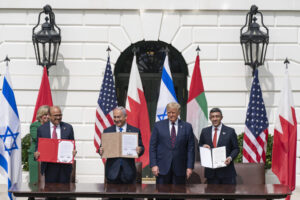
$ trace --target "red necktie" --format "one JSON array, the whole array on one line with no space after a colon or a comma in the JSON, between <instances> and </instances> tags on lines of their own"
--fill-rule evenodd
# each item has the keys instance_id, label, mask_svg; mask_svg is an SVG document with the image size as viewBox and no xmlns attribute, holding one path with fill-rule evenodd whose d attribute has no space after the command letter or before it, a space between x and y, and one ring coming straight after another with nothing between
<instances>
[{"instance_id":1,"label":"red necktie","mask_svg":"<svg viewBox=\"0 0 300 200\"><path fill-rule=\"evenodd\" d=\"M217 147L217 132L218 128L215 127L215 131L213 139L213 146L216 147Z\"/></svg>"},{"instance_id":2,"label":"red necktie","mask_svg":"<svg viewBox=\"0 0 300 200\"><path fill-rule=\"evenodd\" d=\"M176 123L172 123L171 134L171 145L173 149L175 147L176 137L176 132L174 124Z\"/></svg>"},{"instance_id":3,"label":"red necktie","mask_svg":"<svg viewBox=\"0 0 300 200\"><path fill-rule=\"evenodd\" d=\"M53 127L52 139L57 139L56 126Z\"/></svg>"}]
</instances>

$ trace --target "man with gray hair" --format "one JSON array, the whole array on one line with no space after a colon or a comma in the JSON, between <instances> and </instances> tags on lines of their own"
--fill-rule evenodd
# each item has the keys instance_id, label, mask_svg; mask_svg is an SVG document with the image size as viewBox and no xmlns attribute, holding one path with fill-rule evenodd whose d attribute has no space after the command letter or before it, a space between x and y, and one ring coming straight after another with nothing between
<instances>
[{"instance_id":1,"label":"man with gray hair","mask_svg":"<svg viewBox=\"0 0 300 200\"><path fill-rule=\"evenodd\" d=\"M136 178L136 174L135 159L133 158L108 158L106 162L105 169L105 175L108 183L119 184L131 184L135 183ZM139 129L130 125L126 122L127 118L126 108L120 106L113 110L113 115L114 125L105 129L103 133L118 132L134 132L138 133L138 147L135 148L139 157L143 155L144 151L144 146L142 142L141 134ZM104 147L100 147L99 152L100 156L102 156L104 151Z\"/></svg>"},{"instance_id":2,"label":"man with gray hair","mask_svg":"<svg viewBox=\"0 0 300 200\"><path fill-rule=\"evenodd\" d=\"M185 184L186 180L191 176L194 166L195 154L194 139L194 135L193 130L191 124L178 119L180 112L180 106L177 102L172 102L167 105L167 111L168 119L156 122L152 131L150 143L150 166L152 170L153 175L156 176L156 184Z\"/></svg>"}]
</instances>

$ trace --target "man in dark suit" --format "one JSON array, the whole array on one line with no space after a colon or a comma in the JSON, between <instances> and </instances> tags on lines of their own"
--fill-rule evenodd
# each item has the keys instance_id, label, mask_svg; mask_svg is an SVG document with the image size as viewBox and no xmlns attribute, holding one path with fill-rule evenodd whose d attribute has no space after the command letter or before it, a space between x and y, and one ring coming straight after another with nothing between
<instances>
[{"instance_id":1,"label":"man in dark suit","mask_svg":"<svg viewBox=\"0 0 300 200\"><path fill-rule=\"evenodd\" d=\"M233 160L238 156L239 150L237 136L234 129L227 126L221 123L222 118L223 118L221 110L218 108L211 109L209 118L213 125L202 129L199 142L199 146L203 147L208 148L220 147L225 146L226 150L226 159L225 164L228 166L224 167L215 169L205 168L205 176L207 179L208 184L236 184L236 173Z\"/></svg>"},{"instance_id":2,"label":"man in dark suit","mask_svg":"<svg viewBox=\"0 0 300 200\"><path fill-rule=\"evenodd\" d=\"M105 175L108 183L115 184L134 184L136 180L136 175L135 158L108 158L105 165ZM127 118L126 109L123 107L118 107L113 110L113 115L114 125L105 129L103 133L118 132L133 132L138 133L138 146L136 149L138 156L142 156L144 152L144 146L142 142L141 134L139 129L130 125L126 122ZM101 157L105 149L102 147L100 147L99 153Z\"/></svg>"},{"instance_id":3,"label":"man in dark suit","mask_svg":"<svg viewBox=\"0 0 300 200\"><path fill-rule=\"evenodd\" d=\"M173 102L167 105L167 111L168 119L156 122L152 131L150 143L150 166L152 170L153 175L156 176L156 184L185 184L187 178L191 176L194 165L195 155L194 139L194 135L193 130L191 124L178 119L180 112L180 104Z\"/></svg>"},{"instance_id":4,"label":"man in dark suit","mask_svg":"<svg viewBox=\"0 0 300 200\"><path fill-rule=\"evenodd\" d=\"M74 140L74 136L73 127L69 124L61 121L62 117L61 109L57 106L52 106L54 107L50 107L50 121L44 124L38 128L37 133L37 140L40 138L65 139ZM45 176L45 183L69 183L71 175L72 169L72 164L67 164L53 163L41 162L41 174ZM36 160L39 156L40 152L36 151L35 156ZM77 150L73 150L73 155L75 156ZM38 143L36 149L38 149ZM48 150L51 151L51 149Z\"/></svg>"}]
</instances>

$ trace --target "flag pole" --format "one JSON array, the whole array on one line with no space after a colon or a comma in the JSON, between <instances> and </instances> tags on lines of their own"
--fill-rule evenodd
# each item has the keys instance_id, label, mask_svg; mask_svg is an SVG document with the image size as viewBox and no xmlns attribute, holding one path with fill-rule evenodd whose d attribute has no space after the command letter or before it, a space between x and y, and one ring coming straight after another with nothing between
<instances>
[{"instance_id":1,"label":"flag pole","mask_svg":"<svg viewBox=\"0 0 300 200\"><path fill-rule=\"evenodd\" d=\"M202 50L199 48L199 44L196 49L197 53L198 56L200 54L198 53Z\"/></svg>"},{"instance_id":2,"label":"flag pole","mask_svg":"<svg viewBox=\"0 0 300 200\"><path fill-rule=\"evenodd\" d=\"M8 62L9 64L10 60L8 57L8 55L7 55L4 61L6 62L6 66L8 67Z\"/></svg>"},{"instance_id":3,"label":"flag pole","mask_svg":"<svg viewBox=\"0 0 300 200\"><path fill-rule=\"evenodd\" d=\"M108 56L109 58L110 56L110 54L111 50L109 46L108 45L107 51L106 49Z\"/></svg>"},{"instance_id":4,"label":"flag pole","mask_svg":"<svg viewBox=\"0 0 300 200\"><path fill-rule=\"evenodd\" d=\"M284 62L285 65L286 63L286 69L288 69L288 64L290 63L287 57Z\"/></svg>"},{"instance_id":5,"label":"flag pole","mask_svg":"<svg viewBox=\"0 0 300 200\"><path fill-rule=\"evenodd\" d=\"M138 50L135 46L132 48L133 55L134 53L135 57Z\"/></svg>"},{"instance_id":6,"label":"flag pole","mask_svg":"<svg viewBox=\"0 0 300 200\"><path fill-rule=\"evenodd\" d=\"M166 54L167 55L168 55L170 50L169 49L167 45L165 49L166 50L164 50Z\"/></svg>"}]
</instances>

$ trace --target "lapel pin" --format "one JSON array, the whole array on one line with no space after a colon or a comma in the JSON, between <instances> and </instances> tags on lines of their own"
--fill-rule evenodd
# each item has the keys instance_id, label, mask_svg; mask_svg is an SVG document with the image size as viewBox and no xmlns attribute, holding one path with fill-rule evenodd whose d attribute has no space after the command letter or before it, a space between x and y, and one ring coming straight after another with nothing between
<instances>
[{"instance_id":1,"label":"lapel pin","mask_svg":"<svg viewBox=\"0 0 300 200\"><path fill-rule=\"evenodd\" d=\"M222 132L223 135L227 134L225 133L227 132Z\"/></svg>"}]
</instances>

